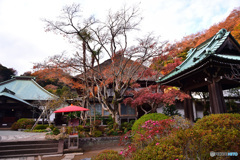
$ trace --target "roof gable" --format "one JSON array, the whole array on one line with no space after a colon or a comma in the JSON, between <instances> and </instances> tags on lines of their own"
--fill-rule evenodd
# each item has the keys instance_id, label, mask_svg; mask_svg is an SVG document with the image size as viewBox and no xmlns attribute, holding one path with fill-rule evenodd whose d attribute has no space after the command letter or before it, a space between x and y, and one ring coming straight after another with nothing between
<instances>
[{"instance_id":1,"label":"roof gable","mask_svg":"<svg viewBox=\"0 0 240 160\"><path fill-rule=\"evenodd\" d=\"M37 83L34 81L33 77L27 77L15 76L10 79L10 80L0 83L0 91L2 91L6 88L12 92L16 93L13 95L23 100L50 100L58 98L43 88Z\"/></svg>"},{"instance_id":2,"label":"roof gable","mask_svg":"<svg viewBox=\"0 0 240 160\"><path fill-rule=\"evenodd\" d=\"M159 80L156 82L160 82L160 83L178 75L189 69L194 68L195 66L203 61L209 57L212 56L218 57L223 59L227 59L240 61L240 47L236 40L233 37L226 29L221 29L218 33L195 48L188 51L188 54L186 60L172 71L168 74L162 77L159 77Z\"/></svg>"},{"instance_id":3,"label":"roof gable","mask_svg":"<svg viewBox=\"0 0 240 160\"><path fill-rule=\"evenodd\" d=\"M107 78L112 77L115 73L122 69L124 70L124 72L121 76L126 77L130 76L127 74L131 74L133 70L134 70L139 67L138 72L138 73L135 73L132 78L134 79L138 79L139 75L137 74L148 69L148 67L144 66L145 65L139 63L136 61L129 59L125 57L122 54L118 53L120 54L116 54L112 59L108 59L103 62L97 66L96 66L93 68L95 76L100 79L104 77ZM143 76L138 80L141 81L150 81L155 82L156 78L158 77L154 76L143 77ZM89 69L86 74L91 75L91 71ZM83 74L81 74L76 77L80 78L78 77L83 77ZM121 66L121 69L120 68Z\"/></svg>"},{"instance_id":4,"label":"roof gable","mask_svg":"<svg viewBox=\"0 0 240 160\"><path fill-rule=\"evenodd\" d=\"M0 97L5 97L10 98L16 101L18 101L27 105L34 107L33 105L25 101L20 98L17 97L10 93L6 92L1 92L0 95Z\"/></svg>"}]
</instances>

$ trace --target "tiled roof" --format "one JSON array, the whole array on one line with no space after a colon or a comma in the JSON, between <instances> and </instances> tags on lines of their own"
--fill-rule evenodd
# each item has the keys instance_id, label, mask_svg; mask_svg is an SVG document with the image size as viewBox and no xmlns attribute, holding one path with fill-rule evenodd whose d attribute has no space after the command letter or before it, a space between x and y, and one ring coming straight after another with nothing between
<instances>
[{"instance_id":1,"label":"tiled roof","mask_svg":"<svg viewBox=\"0 0 240 160\"><path fill-rule=\"evenodd\" d=\"M11 79L0 83L0 92L1 92L6 88L11 91L15 93L14 96L23 100L52 100L57 98L58 97L54 95L49 92L43 88L37 83L36 83L32 77L26 77L16 76Z\"/></svg>"},{"instance_id":2,"label":"tiled roof","mask_svg":"<svg viewBox=\"0 0 240 160\"><path fill-rule=\"evenodd\" d=\"M192 68L210 56L215 56L220 58L236 60L240 60L240 56L227 55L221 54L215 54L216 52L221 46L225 41L230 34L226 29L221 29L218 33L211 38L201 44L195 48L188 51L188 55L186 60L180 65L173 70L173 71L166 75L162 77L159 77L159 80L156 82L162 82L172 78L173 77L179 75L185 71L191 68Z\"/></svg>"},{"instance_id":3,"label":"tiled roof","mask_svg":"<svg viewBox=\"0 0 240 160\"><path fill-rule=\"evenodd\" d=\"M0 95L0 97L3 96L10 98L15 100L26 104L30 106L31 106L35 107L33 105L25 101L20 98L17 97L12 94L5 92L1 92Z\"/></svg>"},{"instance_id":4,"label":"tiled roof","mask_svg":"<svg viewBox=\"0 0 240 160\"><path fill-rule=\"evenodd\" d=\"M102 77L104 72L106 73L104 74L106 77L110 77L114 75L113 74L112 72L116 69L116 71L119 71L118 67L125 67L123 77L126 76L130 76L125 73L133 73L130 71L134 68L139 66L140 64L140 69L139 67L138 72L145 71L143 70L149 68L141 64L135 63L136 62L130 59L126 58L119 54L114 57L112 61L112 59L108 59L103 62L104 63L99 64L99 66L94 67L96 71L97 70L98 72L98 68L100 68L101 74L100 74L97 72L95 72L95 76L99 78ZM154 81L158 78L155 76L149 76L147 77L142 77L138 80L141 81L149 81L156 82ZM136 72L135 75L134 74L133 79L138 79L138 75ZM82 74L81 74L76 77L81 77L84 75ZM92 73L89 71L86 72L90 75ZM114 59L114 65L112 63ZM126 67L128 65L131 67ZM115 66L115 68L114 68L112 67Z\"/></svg>"}]
</instances>

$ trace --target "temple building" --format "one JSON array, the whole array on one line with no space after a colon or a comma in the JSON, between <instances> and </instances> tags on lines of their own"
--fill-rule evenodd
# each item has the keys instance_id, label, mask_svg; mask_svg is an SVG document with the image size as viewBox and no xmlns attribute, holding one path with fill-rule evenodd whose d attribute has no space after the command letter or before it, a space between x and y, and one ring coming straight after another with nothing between
<instances>
[{"instance_id":1,"label":"temple building","mask_svg":"<svg viewBox=\"0 0 240 160\"><path fill-rule=\"evenodd\" d=\"M51 100L58 98L58 97L52 94L43 88L35 81L35 77L25 76L13 76L12 79L5 81L0 83L0 111L1 109L0 116L0 127L11 127L11 125L19 119L22 118L34 118L38 117L41 112L39 109L39 104L46 101Z\"/></svg>"},{"instance_id":2,"label":"temple building","mask_svg":"<svg viewBox=\"0 0 240 160\"><path fill-rule=\"evenodd\" d=\"M195 48L189 50L186 60L182 64L177 67L171 72L165 76L159 78L158 82L160 85L175 86L179 88L186 93L190 95L194 92L209 92L210 114L225 113L227 112L226 106L223 93L223 90L239 87L240 85L239 79L236 78L240 72L239 73L240 57L240 46L231 34L225 29L221 29L218 33ZM193 106L192 99L186 99L184 102L184 113L185 117L193 121L196 117L193 112L197 109Z\"/></svg>"}]
</instances>

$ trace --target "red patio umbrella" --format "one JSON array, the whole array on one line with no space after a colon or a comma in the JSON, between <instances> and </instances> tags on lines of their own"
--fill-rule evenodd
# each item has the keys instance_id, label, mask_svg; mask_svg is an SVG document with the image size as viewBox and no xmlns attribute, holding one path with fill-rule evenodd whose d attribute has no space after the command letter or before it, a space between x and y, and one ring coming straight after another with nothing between
<instances>
[{"instance_id":1,"label":"red patio umbrella","mask_svg":"<svg viewBox=\"0 0 240 160\"><path fill-rule=\"evenodd\" d=\"M70 112L82 111L86 111L90 110L82 107L76 106L75 106L71 104L71 105L57 110L53 112L55 113Z\"/></svg>"}]
</instances>

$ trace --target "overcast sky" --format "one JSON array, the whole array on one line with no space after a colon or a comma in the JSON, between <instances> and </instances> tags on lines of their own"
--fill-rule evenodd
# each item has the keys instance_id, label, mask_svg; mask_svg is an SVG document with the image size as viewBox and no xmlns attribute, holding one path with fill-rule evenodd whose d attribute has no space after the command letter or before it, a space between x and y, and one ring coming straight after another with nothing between
<instances>
[{"instance_id":1,"label":"overcast sky","mask_svg":"<svg viewBox=\"0 0 240 160\"><path fill-rule=\"evenodd\" d=\"M129 6L140 3L140 8L142 12L143 19L141 27L142 32L153 32L157 35L161 36L163 40L179 40L185 36L208 28L214 24L224 20L230 13L233 9L240 6L240 0L158 0L0 0L0 63L6 67L16 69L19 75L20 75L27 71L32 71L33 63L36 62L41 62L49 56L59 54L64 51L68 51L70 47L67 41L60 36L49 32L45 32L44 29L45 23L40 20L44 18L53 20L60 15L60 11L65 5L69 5L73 3L79 3L86 17L93 15L97 18L103 18L107 14L109 9L115 10L120 9L123 4L127 4Z\"/></svg>"}]
</instances>

